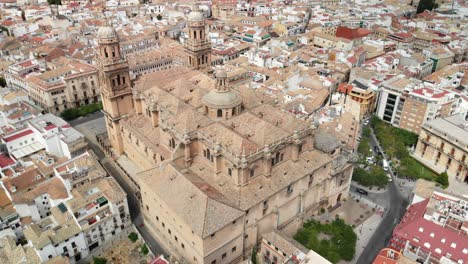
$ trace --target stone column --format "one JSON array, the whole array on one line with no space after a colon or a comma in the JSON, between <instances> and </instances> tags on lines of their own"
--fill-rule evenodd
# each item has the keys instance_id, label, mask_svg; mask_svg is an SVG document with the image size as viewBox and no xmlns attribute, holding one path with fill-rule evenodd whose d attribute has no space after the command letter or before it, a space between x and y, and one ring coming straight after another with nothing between
<instances>
[{"instance_id":1,"label":"stone column","mask_svg":"<svg viewBox=\"0 0 468 264\"><path fill-rule=\"evenodd\" d=\"M137 114L142 114L142 102L141 98L136 98L134 99L135 105L135 110Z\"/></svg>"},{"instance_id":2,"label":"stone column","mask_svg":"<svg viewBox=\"0 0 468 264\"><path fill-rule=\"evenodd\" d=\"M265 170L264 172L266 177L272 176L271 175L272 167L271 161L273 157L269 148L268 145L266 145L264 151L264 166Z\"/></svg>"},{"instance_id":3,"label":"stone column","mask_svg":"<svg viewBox=\"0 0 468 264\"><path fill-rule=\"evenodd\" d=\"M275 221L275 229L278 229L280 224L280 215L278 207L275 206L272 211L274 213Z\"/></svg>"},{"instance_id":4,"label":"stone column","mask_svg":"<svg viewBox=\"0 0 468 264\"><path fill-rule=\"evenodd\" d=\"M191 145L191 141L187 134L184 135L184 140L183 142L185 147L184 152L184 154L185 166L188 167L191 165L191 160L192 162L191 155L191 151L190 149Z\"/></svg>"},{"instance_id":5,"label":"stone column","mask_svg":"<svg viewBox=\"0 0 468 264\"><path fill-rule=\"evenodd\" d=\"M214 166L215 174L218 174L220 172L221 168L221 148L219 144L217 142L214 147L212 155L214 156Z\"/></svg>"},{"instance_id":6,"label":"stone column","mask_svg":"<svg viewBox=\"0 0 468 264\"><path fill-rule=\"evenodd\" d=\"M152 117L152 123L153 127L155 127L159 126L159 108L158 110L156 106L154 106L151 113Z\"/></svg>"},{"instance_id":7,"label":"stone column","mask_svg":"<svg viewBox=\"0 0 468 264\"><path fill-rule=\"evenodd\" d=\"M299 215L302 215L304 212L304 191L301 190L298 199L299 197L299 212L298 210Z\"/></svg>"},{"instance_id":8,"label":"stone column","mask_svg":"<svg viewBox=\"0 0 468 264\"><path fill-rule=\"evenodd\" d=\"M293 139L293 146L292 155L292 159L295 163L298 160L299 156L299 150L301 143L302 145L302 140L300 139L298 131L295 130L294 132Z\"/></svg>"}]
</instances>

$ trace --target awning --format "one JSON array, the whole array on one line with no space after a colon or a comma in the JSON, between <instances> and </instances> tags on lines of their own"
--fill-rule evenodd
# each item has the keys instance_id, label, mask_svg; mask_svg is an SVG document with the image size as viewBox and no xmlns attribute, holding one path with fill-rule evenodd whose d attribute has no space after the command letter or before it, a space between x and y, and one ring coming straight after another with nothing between
<instances>
[{"instance_id":1,"label":"awning","mask_svg":"<svg viewBox=\"0 0 468 264\"><path fill-rule=\"evenodd\" d=\"M12 151L11 154L13 156L17 159L27 156L36 152L42 149L44 149L44 145L43 147L42 144L38 142L35 142L31 144L16 150Z\"/></svg>"}]
</instances>

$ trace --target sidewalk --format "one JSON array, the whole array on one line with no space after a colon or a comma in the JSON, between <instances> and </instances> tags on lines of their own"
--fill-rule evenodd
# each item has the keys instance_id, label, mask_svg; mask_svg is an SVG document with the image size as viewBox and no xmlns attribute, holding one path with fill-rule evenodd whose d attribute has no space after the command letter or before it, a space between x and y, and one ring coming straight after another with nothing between
<instances>
[{"instance_id":1,"label":"sidewalk","mask_svg":"<svg viewBox=\"0 0 468 264\"><path fill-rule=\"evenodd\" d=\"M367 192L372 193L383 193L387 191L387 186L383 188L380 188L380 190L376 187L375 186L371 188L361 185L355 181L352 181L351 184L354 187L360 188L367 191Z\"/></svg>"},{"instance_id":2,"label":"sidewalk","mask_svg":"<svg viewBox=\"0 0 468 264\"><path fill-rule=\"evenodd\" d=\"M381 222L383 218L383 217L376 212L370 217L365 221L359 225L355 228L354 227L354 232L356 233L358 238L356 244L356 248L355 255L352 261L349 262L352 264L357 263L357 261L363 252L364 248L366 247L369 240L373 235L375 231Z\"/></svg>"}]
</instances>

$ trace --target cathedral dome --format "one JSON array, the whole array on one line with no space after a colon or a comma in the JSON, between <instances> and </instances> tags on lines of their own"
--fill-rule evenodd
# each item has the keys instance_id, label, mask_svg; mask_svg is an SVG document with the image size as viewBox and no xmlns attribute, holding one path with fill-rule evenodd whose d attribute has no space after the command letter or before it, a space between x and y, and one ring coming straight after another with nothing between
<instances>
[{"instance_id":1,"label":"cathedral dome","mask_svg":"<svg viewBox=\"0 0 468 264\"><path fill-rule=\"evenodd\" d=\"M222 70L218 70L216 73L216 78L227 78L227 74L226 71Z\"/></svg>"},{"instance_id":2,"label":"cathedral dome","mask_svg":"<svg viewBox=\"0 0 468 264\"><path fill-rule=\"evenodd\" d=\"M100 27L97 33L97 38L100 39L105 39L105 40L109 39L113 39L117 38L117 33L113 28L109 26L104 26L106 27Z\"/></svg>"},{"instance_id":3,"label":"cathedral dome","mask_svg":"<svg viewBox=\"0 0 468 264\"><path fill-rule=\"evenodd\" d=\"M195 10L193 11L189 14L188 19L190 21L196 22L201 21L205 20L204 19L202 12L198 11L199 10Z\"/></svg>"},{"instance_id":4,"label":"cathedral dome","mask_svg":"<svg viewBox=\"0 0 468 264\"><path fill-rule=\"evenodd\" d=\"M335 137L329 133L324 131L320 131L315 135L314 142L314 146L315 148L327 153L332 151L341 146L341 142Z\"/></svg>"},{"instance_id":5,"label":"cathedral dome","mask_svg":"<svg viewBox=\"0 0 468 264\"><path fill-rule=\"evenodd\" d=\"M240 102L242 101L240 96L235 92L231 90L225 92L221 92L217 90L212 90L202 98L202 102L207 106L211 108L217 108L215 109L226 108L232 108L237 106L242 103Z\"/></svg>"}]
</instances>

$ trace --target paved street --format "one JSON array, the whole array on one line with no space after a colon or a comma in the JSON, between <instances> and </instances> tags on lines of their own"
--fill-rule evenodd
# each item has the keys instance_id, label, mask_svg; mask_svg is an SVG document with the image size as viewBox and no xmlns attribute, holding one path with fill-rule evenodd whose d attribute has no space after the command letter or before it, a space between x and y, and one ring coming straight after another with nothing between
<instances>
[{"instance_id":1,"label":"paved street","mask_svg":"<svg viewBox=\"0 0 468 264\"><path fill-rule=\"evenodd\" d=\"M97 112L90 114L86 115L88 116L78 118L70 121L68 122L71 126L75 126L86 123L93 120L103 117L104 115L101 111L97 111Z\"/></svg>"},{"instance_id":2,"label":"paved street","mask_svg":"<svg viewBox=\"0 0 468 264\"><path fill-rule=\"evenodd\" d=\"M391 181L387 186L387 190L384 194L387 198L383 201L388 204L386 212L382 221L368 242L361 255L356 263L371 263L382 248L386 247L391 237L394 228L399 222L406 210L408 203L408 197L402 195L395 184L395 181ZM372 131L371 137L372 147L377 146L383 154L383 151L377 141ZM380 194L369 194L370 198L379 199ZM389 171L393 179L395 178L391 169Z\"/></svg>"}]
</instances>

